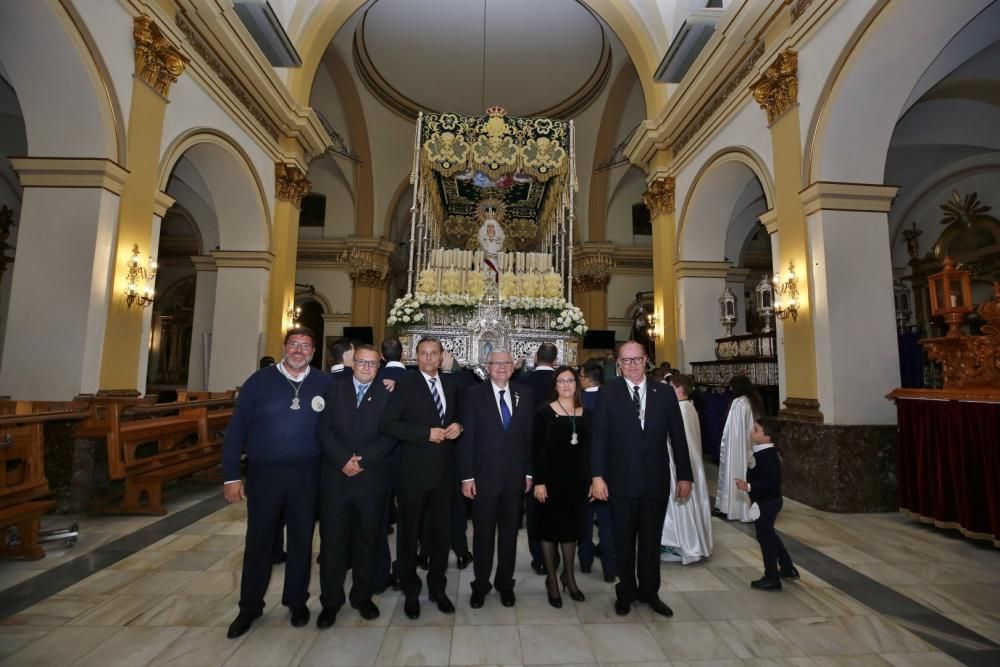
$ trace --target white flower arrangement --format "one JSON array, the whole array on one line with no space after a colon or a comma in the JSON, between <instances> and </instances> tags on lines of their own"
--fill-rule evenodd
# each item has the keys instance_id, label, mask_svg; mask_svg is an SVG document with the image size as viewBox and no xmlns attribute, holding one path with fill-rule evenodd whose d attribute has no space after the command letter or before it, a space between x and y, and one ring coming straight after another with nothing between
<instances>
[{"instance_id":1,"label":"white flower arrangement","mask_svg":"<svg viewBox=\"0 0 1000 667\"><path fill-rule=\"evenodd\" d=\"M440 307L451 308L474 308L479 302L479 298L471 294L465 293L447 293L437 292L429 294L419 292L415 295L415 299L420 306Z\"/></svg>"},{"instance_id":2,"label":"white flower arrangement","mask_svg":"<svg viewBox=\"0 0 1000 667\"><path fill-rule=\"evenodd\" d=\"M407 325L421 322L424 318L419 299L408 293L394 302L386 322L390 326L401 325L403 329Z\"/></svg>"},{"instance_id":3,"label":"white flower arrangement","mask_svg":"<svg viewBox=\"0 0 1000 667\"><path fill-rule=\"evenodd\" d=\"M576 306L568 302L564 302L565 305L553 322L552 329L558 331L563 331L575 334L581 337L588 329L582 311Z\"/></svg>"},{"instance_id":4,"label":"white flower arrangement","mask_svg":"<svg viewBox=\"0 0 1000 667\"><path fill-rule=\"evenodd\" d=\"M521 297L513 296L501 300L501 307L506 310L534 311L538 310L547 311L556 311L563 310L566 306L567 302L560 297Z\"/></svg>"}]
</instances>

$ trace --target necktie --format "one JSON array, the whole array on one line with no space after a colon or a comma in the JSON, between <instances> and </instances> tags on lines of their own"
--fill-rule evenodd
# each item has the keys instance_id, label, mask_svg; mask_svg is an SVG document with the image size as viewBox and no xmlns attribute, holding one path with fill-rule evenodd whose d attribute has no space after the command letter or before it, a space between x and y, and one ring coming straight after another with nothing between
<instances>
[{"instance_id":1,"label":"necktie","mask_svg":"<svg viewBox=\"0 0 1000 667\"><path fill-rule=\"evenodd\" d=\"M505 431L508 429L511 419L511 413L504 396L506 390L500 390L499 392L500 410L502 423Z\"/></svg>"},{"instance_id":2,"label":"necktie","mask_svg":"<svg viewBox=\"0 0 1000 667\"><path fill-rule=\"evenodd\" d=\"M360 406L362 400L367 390L368 385L358 385L356 395L356 406Z\"/></svg>"},{"instance_id":3,"label":"necktie","mask_svg":"<svg viewBox=\"0 0 1000 667\"><path fill-rule=\"evenodd\" d=\"M633 386L632 400L634 407L636 415L641 421L641 399L638 386Z\"/></svg>"},{"instance_id":4,"label":"necktie","mask_svg":"<svg viewBox=\"0 0 1000 667\"><path fill-rule=\"evenodd\" d=\"M437 377L429 378L431 394L442 424L444 423L445 413L444 407L439 393L436 387Z\"/></svg>"}]
</instances>

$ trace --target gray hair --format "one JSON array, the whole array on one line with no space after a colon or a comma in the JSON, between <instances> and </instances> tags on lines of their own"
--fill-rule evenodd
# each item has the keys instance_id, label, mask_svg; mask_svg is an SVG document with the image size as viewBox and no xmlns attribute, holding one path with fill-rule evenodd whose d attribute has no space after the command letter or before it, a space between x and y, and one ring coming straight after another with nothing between
<instances>
[{"instance_id":1,"label":"gray hair","mask_svg":"<svg viewBox=\"0 0 1000 667\"><path fill-rule=\"evenodd\" d=\"M491 351L487 358L487 363L490 363L494 356L500 354L505 354L509 356L513 361L513 356L510 350L505 348L499 348Z\"/></svg>"}]
</instances>

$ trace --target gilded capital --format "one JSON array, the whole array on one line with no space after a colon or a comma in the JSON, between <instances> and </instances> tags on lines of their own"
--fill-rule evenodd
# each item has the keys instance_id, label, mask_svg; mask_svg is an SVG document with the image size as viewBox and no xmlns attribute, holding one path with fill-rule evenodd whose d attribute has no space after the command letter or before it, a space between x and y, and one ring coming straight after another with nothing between
<instances>
[{"instance_id":1,"label":"gilded capital","mask_svg":"<svg viewBox=\"0 0 1000 667\"><path fill-rule=\"evenodd\" d=\"M300 207L303 198L310 190L311 184L300 169L294 165L288 165L281 162L275 163L276 193L277 199L292 202L296 207Z\"/></svg>"},{"instance_id":2,"label":"gilded capital","mask_svg":"<svg viewBox=\"0 0 1000 667\"><path fill-rule=\"evenodd\" d=\"M665 214L673 213L675 209L675 177L660 177L649 183L648 188L643 195L643 202L649 210L652 218L654 218L662 213Z\"/></svg>"},{"instance_id":3,"label":"gilded capital","mask_svg":"<svg viewBox=\"0 0 1000 667\"><path fill-rule=\"evenodd\" d=\"M137 16L134 21L133 34L135 45L135 74L166 98L170 87L185 69L188 59L175 48L163 34L149 16Z\"/></svg>"},{"instance_id":4,"label":"gilded capital","mask_svg":"<svg viewBox=\"0 0 1000 667\"><path fill-rule=\"evenodd\" d=\"M764 72L762 76L751 85L750 89L755 99L766 113L769 123L773 123L790 108L797 103L797 52L790 50L786 50L779 54L775 61Z\"/></svg>"}]
</instances>

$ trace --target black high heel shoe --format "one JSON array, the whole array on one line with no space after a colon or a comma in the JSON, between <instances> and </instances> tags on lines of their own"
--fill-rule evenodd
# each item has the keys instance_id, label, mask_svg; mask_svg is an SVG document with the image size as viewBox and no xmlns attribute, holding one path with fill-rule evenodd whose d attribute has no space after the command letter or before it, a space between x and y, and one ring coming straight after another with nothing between
<instances>
[{"instance_id":1,"label":"black high heel shoe","mask_svg":"<svg viewBox=\"0 0 1000 667\"><path fill-rule=\"evenodd\" d=\"M559 593L559 587L554 577L546 577L546 587L549 604L555 608L562 608L563 605L561 597ZM555 589L555 595L551 592Z\"/></svg>"},{"instance_id":2,"label":"black high heel shoe","mask_svg":"<svg viewBox=\"0 0 1000 667\"><path fill-rule=\"evenodd\" d=\"M576 587L570 588L564 573L559 577L563 585L563 590L568 592L570 596L574 601L581 602L585 601L585 595Z\"/></svg>"}]
</instances>

